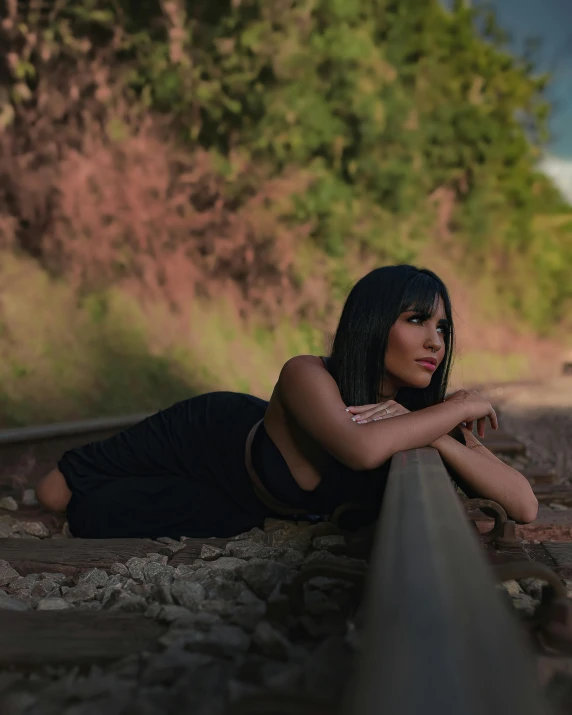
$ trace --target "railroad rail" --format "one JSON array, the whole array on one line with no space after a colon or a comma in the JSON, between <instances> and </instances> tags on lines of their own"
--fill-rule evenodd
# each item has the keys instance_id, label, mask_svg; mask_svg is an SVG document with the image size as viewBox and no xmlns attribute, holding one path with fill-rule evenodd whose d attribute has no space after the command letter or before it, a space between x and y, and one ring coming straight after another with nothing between
<instances>
[{"instance_id":1,"label":"railroad rail","mask_svg":"<svg viewBox=\"0 0 572 715\"><path fill-rule=\"evenodd\" d=\"M355 672L340 708L341 715L411 715L424 714L503 715L509 709L522 715L549 715L552 711L536 679L531 646L494 584L500 579L490 564L437 451L427 448L396 454L392 460L385 497L368 560L365 591L358 613L363 641L355 662ZM134 614L63 612L2 613L0 619L5 637L0 645L0 666L34 667L51 661L50 641L58 637L61 664L87 663L116 658L149 646L163 633L159 626ZM225 546L226 540L187 539L180 551L165 551L165 544L147 539L28 541L0 538L0 560L7 560L22 575L43 572L77 574L94 567L109 568L112 564L153 552L167 554L171 565L191 564L201 555L203 544ZM25 452L35 465L28 469L28 486L32 486L47 457L53 460L53 450L103 437L142 420L146 415L139 414L80 422L0 430L0 455L8 454L10 470L17 455ZM247 696L230 708L229 713L277 715L296 712L319 713L332 712L315 703L305 704L299 698ZM504 433L489 438L489 449L503 453L521 453L525 447ZM300 583L322 573L335 575L335 568L315 564L303 568L288 597L294 604ZM516 546L518 539L511 539L511 525L499 506L493 536L502 544ZM350 568L338 570L337 576L360 584L365 574ZM535 573L550 583L552 577L539 565ZM73 634L81 631L81 643Z\"/></svg>"},{"instance_id":2,"label":"railroad rail","mask_svg":"<svg viewBox=\"0 0 572 715\"><path fill-rule=\"evenodd\" d=\"M383 712L404 715L456 713L467 715L503 715L508 711L534 715L550 712L535 680L531 656L522 635L502 602L483 552L472 532L438 452L429 448L398 453L393 458L371 558L365 609L365 641L356 670L356 677L344 707L344 715L373 715L380 712L379 704L383 702Z\"/></svg>"}]
</instances>

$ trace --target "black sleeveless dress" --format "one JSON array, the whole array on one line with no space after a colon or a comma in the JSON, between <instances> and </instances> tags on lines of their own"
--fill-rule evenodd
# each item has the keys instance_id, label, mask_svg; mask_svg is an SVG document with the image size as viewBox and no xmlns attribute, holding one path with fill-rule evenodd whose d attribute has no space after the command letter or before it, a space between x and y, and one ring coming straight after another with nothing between
<instances>
[{"instance_id":1,"label":"black sleeveless dress","mask_svg":"<svg viewBox=\"0 0 572 715\"><path fill-rule=\"evenodd\" d=\"M180 402L107 439L67 451L57 464L73 494L66 510L71 534L81 538L145 537L229 537L263 524L265 517L279 516L262 503L255 493L244 462L245 441L252 426L264 417L269 402L247 394L220 391L203 394ZM386 483L389 461L377 470L359 472L348 468L332 457L318 487L312 492L302 490L295 481L283 457L260 423L252 444L253 465L266 488L277 500L320 517L331 513L341 504L358 501L369 505L368 521L376 517Z\"/></svg>"}]
</instances>

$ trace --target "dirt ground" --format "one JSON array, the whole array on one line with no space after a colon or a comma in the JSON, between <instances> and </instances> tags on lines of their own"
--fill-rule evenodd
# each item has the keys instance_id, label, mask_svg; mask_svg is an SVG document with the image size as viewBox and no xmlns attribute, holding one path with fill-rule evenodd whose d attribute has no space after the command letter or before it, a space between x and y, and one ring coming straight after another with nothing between
<instances>
[{"instance_id":1,"label":"dirt ground","mask_svg":"<svg viewBox=\"0 0 572 715\"><path fill-rule=\"evenodd\" d=\"M572 376L562 376L537 384L508 386L493 388L482 391L500 411L499 423L502 428L513 435L526 445L528 459L530 464L545 469L555 469L557 483L572 483Z\"/></svg>"}]
</instances>

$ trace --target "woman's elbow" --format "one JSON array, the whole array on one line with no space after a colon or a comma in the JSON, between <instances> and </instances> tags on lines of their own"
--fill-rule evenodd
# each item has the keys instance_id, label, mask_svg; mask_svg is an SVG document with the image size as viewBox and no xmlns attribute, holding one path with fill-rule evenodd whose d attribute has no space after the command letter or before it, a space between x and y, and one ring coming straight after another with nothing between
<instances>
[{"instance_id":1,"label":"woman's elbow","mask_svg":"<svg viewBox=\"0 0 572 715\"><path fill-rule=\"evenodd\" d=\"M521 524L527 524L533 522L537 518L538 512L538 501L532 492L528 499L521 505L515 517L515 521Z\"/></svg>"}]
</instances>

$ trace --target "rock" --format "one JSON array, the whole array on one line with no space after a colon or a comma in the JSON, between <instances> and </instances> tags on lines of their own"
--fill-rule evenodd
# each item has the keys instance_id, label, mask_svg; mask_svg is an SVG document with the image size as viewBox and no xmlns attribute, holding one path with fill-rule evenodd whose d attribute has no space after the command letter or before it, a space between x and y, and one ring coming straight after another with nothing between
<instances>
[{"instance_id":1,"label":"rock","mask_svg":"<svg viewBox=\"0 0 572 715\"><path fill-rule=\"evenodd\" d=\"M148 562L145 559L137 557L132 557L125 564L128 570L131 577L136 580L141 581L144 579L144 573L143 569Z\"/></svg>"},{"instance_id":2,"label":"rock","mask_svg":"<svg viewBox=\"0 0 572 715\"><path fill-rule=\"evenodd\" d=\"M156 540L157 542L168 545L175 545L179 546L180 542L170 537L158 537Z\"/></svg>"},{"instance_id":3,"label":"rock","mask_svg":"<svg viewBox=\"0 0 572 715\"><path fill-rule=\"evenodd\" d=\"M145 612L145 617L153 619L158 619L160 615L162 607L159 603L152 603Z\"/></svg>"},{"instance_id":4,"label":"rock","mask_svg":"<svg viewBox=\"0 0 572 715\"><path fill-rule=\"evenodd\" d=\"M50 536L50 532L48 528L43 523L39 522L32 522L22 521L20 523L20 527L25 533L38 538L46 538Z\"/></svg>"},{"instance_id":5,"label":"rock","mask_svg":"<svg viewBox=\"0 0 572 715\"><path fill-rule=\"evenodd\" d=\"M344 553L346 549L346 541L344 537L340 535L330 535L328 536L323 536L315 537L312 542L313 549L321 550L325 550L335 554Z\"/></svg>"},{"instance_id":6,"label":"rock","mask_svg":"<svg viewBox=\"0 0 572 715\"><path fill-rule=\"evenodd\" d=\"M145 579L148 583L160 585L161 584L169 586L173 583L174 577L174 568L165 564L154 562L148 562L143 568L143 574Z\"/></svg>"},{"instance_id":7,"label":"rock","mask_svg":"<svg viewBox=\"0 0 572 715\"><path fill-rule=\"evenodd\" d=\"M136 595L132 595L123 593L114 602L109 608L109 610L119 610L127 612L140 613L144 613L147 609L147 603L144 597Z\"/></svg>"},{"instance_id":8,"label":"rock","mask_svg":"<svg viewBox=\"0 0 572 715\"><path fill-rule=\"evenodd\" d=\"M40 574L40 578L48 580L58 585L62 585L72 579L68 576L62 573L43 572Z\"/></svg>"},{"instance_id":9,"label":"rock","mask_svg":"<svg viewBox=\"0 0 572 715\"><path fill-rule=\"evenodd\" d=\"M252 643L263 655L280 660L288 660L291 651L293 647L287 638L275 628L267 621L262 620L257 624L252 637Z\"/></svg>"},{"instance_id":10,"label":"rock","mask_svg":"<svg viewBox=\"0 0 572 715\"><path fill-rule=\"evenodd\" d=\"M504 582L498 585L510 594L509 595L516 597L523 592L519 584L516 580L509 580Z\"/></svg>"},{"instance_id":11,"label":"rock","mask_svg":"<svg viewBox=\"0 0 572 715\"><path fill-rule=\"evenodd\" d=\"M18 521L12 517L8 515L0 515L0 538L8 538L13 536L19 525Z\"/></svg>"},{"instance_id":12,"label":"rock","mask_svg":"<svg viewBox=\"0 0 572 715\"><path fill-rule=\"evenodd\" d=\"M237 558L224 556L217 559L217 560L209 563L208 568L217 573L223 571L235 574L239 568L245 564L245 560Z\"/></svg>"},{"instance_id":13,"label":"rock","mask_svg":"<svg viewBox=\"0 0 572 715\"><path fill-rule=\"evenodd\" d=\"M12 568L8 562L4 560L0 560L0 586L2 586L10 584L20 577L20 576L16 570Z\"/></svg>"},{"instance_id":14,"label":"rock","mask_svg":"<svg viewBox=\"0 0 572 715\"><path fill-rule=\"evenodd\" d=\"M272 559L280 552L276 548L267 546L259 541L255 541L251 539L243 539L245 540L231 541L226 545L224 553L228 556L236 557L241 559L248 560L252 558L259 558Z\"/></svg>"},{"instance_id":15,"label":"rock","mask_svg":"<svg viewBox=\"0 0 572 715\"><path fill-rule=\"evenodd\" d=\"M62 589L63 596L66 601L71 603L89 601L95 598L96 592L95 586L90 583L82 583L68 589L64 586Z\"/></svg>"},{"instance_id":16,"label":"rock","mask_svg":"<svg viewBox=\"0 0 572 715\"><path fill-rule=\"evenodd\" d=\"M125 577L129 576L129 570L125 564L118 562L116 562L111 565L110 570L112 574L120 575Z\"/></svg>"},{"instance_id":17,"label":"rock","mask_svg":"<svg viewBox=\"0 0 572 715\"><path fill-rule=\"evenodd\" d=\"M8 596L0 595L0 610L25 611L30 610L31 606L22 600L18 599Z\"/></svg>"},{"instance_id":18,"label":"rock","mask_svg":"<svg viewBox=\"0 0 572 715\"><path fill-rule=\"evenodd\" d=\"M4 509L10 511L18 511L18 505L15 499L10 496L0 498L0 509Z\"/></svg>"},{"instance_id":19,"label":"rock","mask_svg":"<svg viewBox=\"0 0 572 715\"><path fill-rule=\"evenodd\" d=\"M558 503L549 503L548 506L552 509L558 511L568 511L569 507L565 505Z\"/></svg>"},{"instance_id":20,"label":"rock","mask_svg":"<svg viewBox=\"0 0 572 715\"><path fill-rule=\"evenodd\" d=\"M256 627L260 620L265 616L267 609L266 602L257 599L255 603L240 604L233 606L229 618L229 623L233 624L238 626L247 632L252 632Z\"/></svg>"},{"instance_id":21,"label":"rock","mask_svg":"<svg viewBox=\"0 0 572 715\"><path fill-rule=\"evenodd\" d=\"M186 576L190 573L193 573L196 569L193 568L193 565L183 564L179 564L175 569L174 575L175 579Z\"/></svg>"},{"instance_id":22,"label":"rock","mask_svg":"<svg viewBox=\"0 0 572 715\"><path fill-rule=\"evenodd\" d=\"M267 519L265 522L265 531L268 523L268 529L265 533L267 546L293 548L305 554L310 549L312 537L310 529L298 527L292 522Z\"/></svg>"},{"instance_id":23,"label":"rock","mask_svg":"<svg viewBox=\"0 0 572 715\"><path fill-rule=\"evenodd\" d=\"M206 591L206 597L209 599L216 599L230 601L237 601L242 600L246 591L256 598L253 593L240 581L229 581L225 579L221 579L217 578L215 583L211 584Z\"/></svg>"},{"instance_id":24,"label":"rock","mask_svg":"<svg viewBox=\"0 0 572 715\"><path fill-rule=\"evenodd\" d=\"M309 526L309 532L312 538L335 535L341 535L342 533L339 527L331 522L323 521Z\"/></svg>"},{"instance_id":25,"label":"rock","mask_svg":"<svg viewBox=\"0 0 572 715\"><path fill-rule=\"evenodd\" d=\"M233 603L220 599L212 599L201 602L198 606L199 613L216 615L222 619L228 619L232 614L235 607Z\"/></svg>"},{"instance_id":26,"label":"rock","mask_svg":"<svg viewBox=\"0 0 572 715\"><path fill-rule=\"evenodd\" d=\"M339 606L335 603L322 591L312 587L309 582L303 584L304 604L305 612L317 616L326 616L340 611Z\"/></svg>"},{"instance_id":27,"label":"rock","mask_svg":"<svg viewBox=\"0 0 572 715\"><path fill-rule=\"evenodd\" d=\"M35 489L26 489L23 493L22 500L22 504L26 506L34 506L38 504L35 493Z\"/></svg>"},{"instance_id":28,"label":"rock","mask_svg":"<svg viewBox=\"0 0 572 715\"><path fill-rule=\"evenodd\" d=\"M264 599L269 597L276 586L288 580L290 576L290 570L286 565L271 561L259 559L252 559L240 568L239 574L257 596Z\"/></svg>"},{"instance_id":29,"label":"rock","mask_svg":"<svg viewBox=\"0 0 572 715\"><path fill-rule=\"evenodd\" d=\"M69 601L68 603L65 599L56 597L57 598L47 598L42 600L38 602L37 606L37 610L63 610L71 608Z\"/></svg>"},{"instance_id":30,"label":"rock","mask_svg":"<svg viewBox=\"0 0 572 715\"><path fill-rule=\"evenodd\" d=\"M180 579L175 582L171 588L172 595L176 603L187 608L196 608L200 602L204 600L206 595L204 587L199 583L183 579Z\"/></svg>"},{"instance_id":31,"label":"rock","mask_svg":"<svg viewBox=\"0 0 572 715\"><path fill-rule=\"evenodd\" d=\"M74 538L72 533L71 532L69 527L69 523L66 521L63 526L62 528L62 532L61 533L64 538Z\"/></svg>"},{"instance_id":32,"label":"rock","mask_svg":"<svg viewBox=\"0 0 572 715\"><path fill-rule=\"evenodd\" d=\"M105 570L96 568L94 568L80 575L78 580L78 584L87 584L91 585L96 588L106 586L108 581L108 576Z\"/></svg>"},{"instance_id":33,"label":"rock","mask_svg":"<svg viewBox=\"0 0 572 715\"><path fill-rule=\"evenodd\" d=\"M213 561L224 555L225 551L219 547L213 546L207 544L203 544L201 550L200 554L200 558L205 561Z\"/></svg>"},{"instance_id":34,"label":"rock","mask_svg":"<svg viewBox=\"0 0 572 715\"><path fill-rule=\"evenodd\" d=\"M540 602L534 599L530 596L522 592L517 595L512 597L512 603L513 607L518 611L522 611L528 615L533 615Z\"/></svg>"},{"instance_id":35,"label":"rock","mask_svg":"<svg viewBox=\"0 0 572 715\"><path fill-rule=\"evenodd\" d=\"M155 562L159 564L166 565L168 562L168 556L163 554L155 553L146 553L146 559L151 562ZM177 545L179 545L177 541Z\"/></svg>"},{"instance_id":36,"label":"rock","mask_svg":"<svg viewBox=\"0 0 572 715\"><path fill-rule=\"evenodd\" d=\"M274 559L284 564L291 568L299 568L303 564L304 560L304 554L300 551L294 549L288 548L280 549L278 554Z\"/></svg>"},{"instance_id":37,"label":"rock","mask_svg":"<svg viewBox=\"0 0 572 715\"><path fill-rule=\"evenodd\" d=\"M10 589L12 592L26 590L31 590L37 581L41 580L41 574L30 574L22 578L21 575L10 583Z\"/></svg>"},{"instance_id":38,"label":"rock","mask_svg":"<svg viewBox=\"0 0 572 715\"><path fill-rule=\"evenodd\" d=\"M239 534L231 538L231 541L238 541L246 539L255 540L264 543L266 538L265 532L261 528L255 527L249 531Z\"/></svg>"},{"instance_id":39,"label":"rock","mask_svg":"<svg viewBox=\"0 0 572 715\"><path fill-rule=\"evenodd\" d=\"M527 578L520 580L520 585L526 594L537 600L541 600L543 588L547 583L541 579L533 578Z\"/></svg>"},{"instance_id":40,"label":"rock","mask_svg":"<svg viewBox=\"0 0 572 715\"><path fill-rule=\"evenodd\" d=\"M149 598L154 601L160 604L167 605L173 605L174 601L172 595L170 586L163 584L149 584L152 586L152 590L150 591Z\"/></svg>"},{"instance_id":41,"label":"rock","mask_svg":"<svg viewBox=\"0 0 572 715\"><path fill-rule=\"evenodd\" d=\"M45 599L54 596L59 597L61 593L58 585L50 580L44 579L36 583L31 590L30 595L31 599Z\"/></svg>"}]
</instances>

